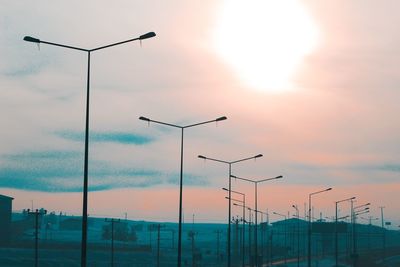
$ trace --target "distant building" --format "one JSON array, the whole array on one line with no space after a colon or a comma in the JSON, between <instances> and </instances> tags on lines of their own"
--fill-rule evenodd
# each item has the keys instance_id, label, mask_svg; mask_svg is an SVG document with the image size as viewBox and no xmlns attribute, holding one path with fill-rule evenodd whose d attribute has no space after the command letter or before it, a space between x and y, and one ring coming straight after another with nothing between
<instances>
[{"instance_id":1,"label":"distant building","mask_svg":"<svg viewBox=\"0 0 400 267\"><path fill-rule=\"evenodd\" d=\"M4 245L8 243L10 241L11 235L11 225L12 205L12 201L14 198L8 196L2 195L0 195L0 245Z\"/></svg>"}]
</instances>

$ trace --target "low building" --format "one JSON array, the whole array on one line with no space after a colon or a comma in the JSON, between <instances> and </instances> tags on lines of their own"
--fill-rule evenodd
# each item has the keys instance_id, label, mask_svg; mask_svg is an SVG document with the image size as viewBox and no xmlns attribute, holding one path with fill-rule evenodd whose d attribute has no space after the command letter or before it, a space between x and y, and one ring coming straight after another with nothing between
<instances>
[{"instance_id":1,"label":"low building","mask_svg":"<svg viewBox=\"0 0 400 267\"><path fill-rule=\"evenodd\" d=\"M4 245L8 244L11 238L11 226L12 206L12 201L14 198L8 196L2 195L0 195L0 246L4 246Z\"/></svg>"}]
</instances>

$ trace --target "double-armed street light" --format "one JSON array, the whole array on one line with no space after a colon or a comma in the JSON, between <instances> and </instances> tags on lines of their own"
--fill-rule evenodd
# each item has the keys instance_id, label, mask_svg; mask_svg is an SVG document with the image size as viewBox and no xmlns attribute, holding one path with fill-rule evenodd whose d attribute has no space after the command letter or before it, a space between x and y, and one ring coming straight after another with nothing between
<instances>
[{"instance_id":1,"label":"double-armed street light","mask_svg":"<svg viewBox=\"0 0 400 267\"><path fill-rule=\"evenodd\" d=\"M182 201L183 189L183 153L184 129L190 128L201 125L210 123L215 122L223 121L227 119L225 116L219 117L215 119L193 124L182 126L164 122L153 120L146 117L140 116L139 119L150 123L150 122L176 128L181 129L181 136L180 159L180 180L179 203L179 214L178 237L178 253L177 266L179 267L181 266L182 252L182 205L183 199Z\"/></svg>"},{"instance_id":2,"label":"double-armed street light","mask_svg":"<svg viewBox=\"0 0 400 267\"><path fill-rule=\"evenodd\" d=\"M243 199L242 203L243 203L242 209L243 207L243 215L242 213L243 218L242 223L243 223L242 238L242 267L245 267L245 252L244 254L245 248L245 209L246 203L245 198L245 194L237 191L231 190L232 193L236 193L237 194L242 195ZM228 191L230 191L226 188L222 188L223 190Z\"/></svg>"},{"instance_id":3,"label":"double-armed street light","mask_svg":"<svg viewBox=\"0 0 400 267\"><path fill-rule=\"evenodd\" d=\"M338 201L335 202L335 265L338 266L338 228L337 230L338 224L338 204L342 202L349 201L351 201L355 199L357 197L352 197L350 198L349 198Z\"/></svg>"},{"instance_id":4,"label":"double-armed street light","mask_svg":"<svg viewBox=\"0 0 400 267\"><path fill-rule=\"evenodd\" d=\"M205 160L209 160L229 165L229 185L228 190L229 194L228 213L228 221L227 242L227 267L231 267L231 193L232 193L231 189L232 189L231 185L232 165L241 162L262 157L264 155L260 154L257 154L257 155L233 161L228 161L207 157L202 155L198 155L198 158Z\"/></svg>"},{"instance_id":5,"label":"double-armed street light","mask_svg":"<svg viewBox=\"0 0 400 267\"><path fill-rule=\"evenodd\" d=\"M309 206L308 213L308 245L308 267L311 267L311 231L312 233L311 224L311 205L312 196L318 194L332 190L332 188L328 188L326 189L314 192L309 194L309 199L308 208Z\"/></svg>"},{"instance_id":6,"label":"double-armed street light","mask_svg":"<svg viewBox=\"0 0 400 267\"><path fill-rule=\"evenodd\" d=\"M89 123L90 83L90 68L91 60L90 62L92 52L138 40L140 41L146 39L151 38L157 35L153 32L149 32L136 38L131 39L111 44L90 49L81 48L52 42L44 41L40 39L29 36L25 36L23 39L24 41L31 42L39 44L46 44L59 47L86 52L87 54L87 78L86 95L85 136L84 168L83 195L82 225L81 257L81 266L84 267L86 266L87 250L87 223L88 217L87 213L88 191L88 172L89 138Z\"/></svg>"},{"instance_id":7,"label":"double-armed street light","mask_svg":"<svg viewBox=\"0 0 400 267\"><path fill-rule=\"evenodd\" d=\"M245 178L239 177L232 175L230 177L248 182L253 183L255 187L255 192L254 196L256 198L254 199L255 205L255 236L255 254L256 260L255 258L256 267L258 267L258 252L257 233L257 210L258 212L257 201L258 198L257 193L257 185L260 183L272 180L283 178L283 176L278 176L270 178L258 180L254 180Z\"/></svg>"}]
</instances>

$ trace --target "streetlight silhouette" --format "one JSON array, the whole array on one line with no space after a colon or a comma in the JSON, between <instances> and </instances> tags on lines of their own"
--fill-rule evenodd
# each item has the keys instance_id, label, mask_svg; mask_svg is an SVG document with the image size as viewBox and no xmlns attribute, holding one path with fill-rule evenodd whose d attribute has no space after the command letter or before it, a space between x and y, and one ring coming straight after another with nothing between
<instances>
[{"instance_id":1,"label":"streetlight silhouette","mask_svg":"<svg viewBox=\"0 0 400 267\"><path fill-rule=\"evenodd\" d=\"M256 261L255 259L256 265L256 267L258 267L258 252L257 233L257 210L258 212L257 203L257 187L258 183L261 183L266 181L278 179L283 178L283 176L276 176L276 177L259 180L253 180L245 178L238 177L233 175L231 175L231 178L233 178L249 182L254 183L255 187L255 229L255 253Z\"/></svg>"},{"instance_id":2,"label":"streetlight silhouette","mask_svg":"<svg viewBox=\"0 0 400 267\"><path fill-rule=\"evenodd\" d=\"M215 119L193 124L182 126L169 123L153 120L146 117L140 116L139 119L145 121L149 123L152 122L154 123L172 127L181 129L181 134L180 167L180 182L179 205L179 216L178 239L178 253L177 266L180 267L181 265L181 259L182 251L181 253L182 245L182 202L183 180L183 147L184 129L193 127L214 122L217 122L222 121L228 119L225 116L219 117Z\"/></svg>"},{"instance_id":3,"label":"streetlight silhouette","mask_svg":"<svg viewBox=\"0 0 400 267\"><path fill-rule=\"evenodd\" d=\"M296 205L292 205L292 207L296 210L297 224L297 266L299 267L300 261L300 225L299 210L297 204Z\"/></svg>"},{"instance_id":4,"label":"streetlight silhouette","mask_svg":"<svg viewBox=\"0 0 400 267\"><path fill-rule=\"evenodd\" d=\"M362 214L369 213L369 207L370 203L366 203L368 204L361 205L353 208L352 212L353 222L353 253L352 257L353 261L353 265L354 267L358 266L358 262L357 243L356 224L357 216ZM364 209L359 209L362 208Z\"/></svg>"},{"instance_id":5,"label":"streetlight silhouette","mask_svg":"<svg viewBox=\"0 0 400 267\"><path fill-rule=\"evenodd\" d=\"M309 194L309 206L308 215L309 219L308 226L308 267L311 267L311 199L312 195L318 194L321 193L332 190L332 188L328 188L323 190L315 192Z\"/></svg>"},{"instance_id":6,"label":"streetlight silhouette","mask_svg":"<svg viewBox=\"0 0 400 267\"><path fill-rule=\"evenodd\" d=\"M243 197L243 215L242 213L243 218L243 222L242 239L242 267L245 267L245 209L246 203L245 198L245 194L237 191L231 190L231 192L242 195ZM229 192L230 191L226 188L221 188L224 190Z\"/></svg>"},{"instance_id":7,"label":"streetlight silhouette","mask_svg":"<svg viewBox=\"0 0 400 267\"><path fill-rule=\"evenodd\" d=\"M35 211L30 211L30 209L28 209L27 212L27 214L36 216L35 217L35 262L34 266L37 267L38 267L38 247L39 233L38 229L40 228L39 223L39 215L43 215L47 214L47 210L40 210L36 209Z\"/></svg>"},{"instance_id":8,"label":"streetlight silhouette","mask_svg":"<svg viewBox=\"0 0 400 267\"><path fill-rule=\"evenodd\" d=\"M335 266L338 266L338 228L337 230L338 224L338 204L342 202L353 200L357 197L352 197L350 198L349 198L338 201L335 202Z\"/></svg>"},{"instance_id":9,"label":"streetlight silhouette","mask_svg":"<svg viewBox=\"0 0 400 267\"><path fill-rule=\"evenodd\" d=\"M254 156L241 159L233 161L226 161L218 159L212 158L207 157L202 155L198 155L198 158L217 162L230 165L229 166L229 185L228 190L229 194L228 219L228 226L227 237L228 235L227 242L227 253L228 251L227 260L227 267L231 267L231 191L231 185L232 165L241 162L246 161L251 159L255 159L259 158L263 156L262 154L259 154Z\"/></svg>"},{"instance_id":10,"label":"streetlight silhouette","mask_svg":"<svg viewBox=\"0 0 400 267\"><path fill-rule=\"evenodd\" d=\"M248 219L249 217L248 221L246 221L244 218L243 222L245 223L247 222L248 224L248 228L249 246L249 264L251 264L251 211L255 211L254 212L256 211L247 206L243 204L241 204L233 203L234 206L242 207L243 209L243 214L245 214L245 209L248 209L249 212ZM244 233L243 235L243 256L244 254ZM243 233L245 229L243 227ZM243 257L243 263L244 261L244 255ZM236 201L238 200L233 200Z\"/></svg>"},{"instance_id":11,"label":"streetlight silhouette","mask_svg":"<svg viewBox=\"0 0 400 267\"><path fill-rule=\"evenodd\" d=\"M87 212L88 192L88 165L89 143L89 123L90 83L90 60L91 52L111 47L130 42L140 40L139 41L157 36L154 32L149 32L136 38L131 39L107 45L91 49L87 49L65 45L51 42L44 41L30 36L25 36L22 40L39 44L41 43L65 48L86 52L87 54L87 80L86 101L85 142L84 169L83 196L82 226L81 256L81 266L84 267L86 266L87 246L87 224L88 216Z\"/></svg>"},{"instance_id":12,"label":"streetlight silhouette","mask_svg":"<svg viewBox=\"0 0 400 267\"><path fill-rule=\"evenodd\" d=\"M287 262L287 223L286 219L287 221L287 216L276 212L273 212L273 214L283 217L284 217L285 221L283 222L285 223L284 228L284 242L285 250L285 254L284 261L286 266Z\"/></svg>"}]
</instances>

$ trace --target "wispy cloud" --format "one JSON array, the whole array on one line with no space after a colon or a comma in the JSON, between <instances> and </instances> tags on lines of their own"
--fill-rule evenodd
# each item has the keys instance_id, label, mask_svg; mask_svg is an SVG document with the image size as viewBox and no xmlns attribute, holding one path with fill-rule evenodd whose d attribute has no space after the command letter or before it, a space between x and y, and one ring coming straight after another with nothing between
<instances>
[{"instance_id":1,"label":"wispy cloud","mask_svg":"<svg viewBox=\"0 0 400 267\"><path fill-rule=\"evenodd\" d=\"M78 192L82 190L83 165L82 160L83 154L76 151L42 151L40 152L31 152L23 154L16 154L3 156L3 166L0 166L0 187L49 192ZM89 190L93 191L132 187L148 187L165 184L178 184L180 174L155 170L128 167L114 165L104 161L93 160L89 162ZM185 184L190 185L204 185L207 183L202 178L189 174L185 175Z\"/></svg>"},{"instance_id":2,"label":"wispy cloud","mask_svg":"<svg viewBox=\"0 0 400 267\"><path fill-rule=\"evenodd\" d=\"M108 142L115 143L128 144L143 145L154 141L153 137L124 132L90 132L90 141L95 142ZM56 135L68 140L80 142L84 140L84 132L62 131L60 132L56 132Z\"/></svg>"}]
</instances>

